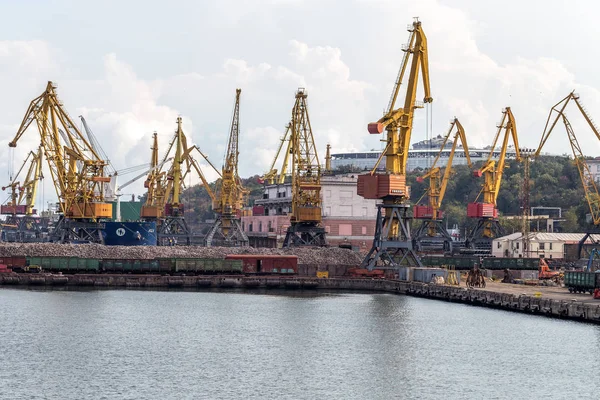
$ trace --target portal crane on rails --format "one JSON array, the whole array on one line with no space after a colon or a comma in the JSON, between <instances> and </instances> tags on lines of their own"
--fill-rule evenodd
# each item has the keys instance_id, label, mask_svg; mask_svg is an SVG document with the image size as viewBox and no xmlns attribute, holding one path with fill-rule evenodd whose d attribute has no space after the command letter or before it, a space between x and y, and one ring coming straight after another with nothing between
<instances>
[{"instance_id":1,"label":"portal crane on rails","mask_svg":"<svg viewBox=\"0 0 600 400\"><path fill-rule=\"evenodd\" d=\"M506 107L502 112L503 116L497 127L497 131L486 162L482 168L473 172L474 177L485 177L482 189L475 202L467 204L467 217L477 219L477 223L467 236L465 244L467 249L481 253L490 253L493 239L504 235L504 230L498 221L497 200L500 189L506 161L509 139L512 138L515 150L515 161L521 161L516 122L510 107ZM498 141L504 129L504 134L497 162L493 158ZM483 202L477 202L481 194L483 194Z\"/></svg>"},{"instance_id":2,"label":"portal crane on rails","mask_svg":"<svg viewBox=\"0 0 600 400\"><path fill-rule=\"evenodd\" d=\"M67 113L56 92L56 85L49 81L44 92L39 96L32 100L13 140L9 143L9 147L16 147L19 140L35 120L40 135L41 143L59 201L60 217L51 236L51 241L62 242L80 241L85 242L102 242L103 219L112 218L112 205L106 202L104 196L104 184L110 182L110 178L105 175L107 161L101 158Z\"/></svg>"},{"instance_id":3,"label":"portal crane on rails","mask_svg":"<svg viewBox=\"0 0 600 400\"><path fill-rule=\"evenodd\" d=\"M184 189L184 180L190 165L189 161L184 155L188 148L186 136L182 128L182 118L178 117L176 130L167 152L165 158L174 150L173 159L168 170L165 175L161 175L162 179L158 182L159 194L164 187L164 197L160 197L162 206L160 212L164 212L158 223L158 238L160 244L167 238L171 238L176 239L178 243L191 244L191 232L184 216L184 205L181 198L181 195ZM151 164L155 163L153 158Z\"/></svg>"},{"instance_id":4,"label":"portal crane on rails","mask_svg":"<svg viewBox=\"0 0 600 400\"><path fill-rule=\"evenodd\" d=\"M396 269L402 265L421 266L421 263L414 250L411 236L409 210L410 187L406 185L406 170L415 109L424 107L424 103L431 103L433 99L430 93L430 82L428 60L427 40L420 21L416 17L414 22L407 27L410 34L408 44L402 48L404 55L386 112L377 122L369 124L368 131L372 134L381 134L385 128L387 135L385 149L370 174L360 175L358 179L357 193L365 198L383 200L378 206L375 234L372 246L360 267L372 270L376 268ZM408 82L403 106L396 108L396 100L398 99L403 78L408 68ZM424 93L423 103L416 100L419 72L421 70ZM386 159L386 174L377 174L376 170L384 155Z\"/></svg>"},{"instance_id":5,"label":"portal crane on rails","mask_svg":"<svg viewBox=\"0 0 600 400\"><path fill-rule=\"evenodd\" d=\"M239 149L238 143L239 139L239 113L241 89L237 88L233 114L227 148L220 178L217 182L217 189L218 195L214 196L213 209L216 214L215 220L205 238L205 245L209 247L215 245L230 247L241 247L249 245L249 240L242 228L240 214L242 208L249 191L244 188L238 173ZM207 191L211 191L210 186L205 185Z\"/></svg>"},{"instance_id":6,"label":"portal crane on rails","mask_svg":"<svg viewBox=\"0 0 600 400\"><path fill-rule=\"evenodd\" d=\"M156 132L153 133L153 144L151 148L151 156L150 169L144 182L144 186L147 190L145 203L141 209L140 215L142 219L161 219L164 215L164 211L166 192L166 172L162 170L162 166L164 165L168 157L164 158L162 163L159 163L159 155L158 136Z\"/></svg>"},{"instance_id":7,"label":"portal crane on rails","mask_svg":"<svg viewBox=\"0 0 600 400\"><path fill-rule=\"evenodd\" d=\"M19 242L30 241L38 241L42 239L41 235L43 231L47 231L48 223L48 218L43 218L35 215L38 211L34 208L39 183L43 178L42 170L43 156L43 150L40 145L36 152L30 151L19 169L11 181L7 186L2 187L3 191L10 190L10 198L6 205L0 205L0 213L7 216L3 224L3 236L2 240ZM21 174L29 162L29 164L24 178Z\"/></svg>"},{"instance_id":8,"label":"portal crane on rails","mask_svg":"<svg viewBox=\"0 0 600 400\"><path fill-rule=\"evenodd\" d=\"M290 218L290 225L287 230L283 245L283 248L303 246L326 246L326 235L325 230L321 225L322 219L321 194L321 165L318 159L317 151L308 112L307 99L308 95L304 88L299 88L295 95L295 103L292 110L292 116L290 124L290 149L288 153L291 158L291 172L292 206ZM282 167L281 174L285 173L286 169Z\"/></svg>"},{"instance_id":9,"label":"portal crane on rails","mask_svg":"<svg viewBox=\"0 0 600 400\"><path fill-rule=\"evenodd\" d=\"M598 140L600 140L600 131L596 126L581 102L580 96L573 91L553 106L550 111L547 120L539 145L534 155L534 159L540 156L542 149L560 119L562 120L566 130L573 156L574 162L578 170L590 212L593 229L589 229L579 242L578 249L579 258L581 258L584 245L588 239L594 244L598 244L593 235L600 232L600 195L594 177L586 160L572 126L566 115L565 110L568 104L573 101L590 128Z\"/></svg>"},{"instance_id":10,"label":"portal crane on rails","mask_svg":"<svg viewBox=\"0 0 600 400\"><path fill-rule=\"evenodd\" d=\"M414 246L419 251L423 250L424 245L434 245L441 246L446 251L451 253L454 251L452 238L442 223L443 214L441 206L452 171L452 164L458 142L460 141L467 161L467 166L471 167L471 162L464 128L457 118L454 118L444 139L439 152L431 167L427 173L417 178L417 182L422 182L426 179L429 179L429 186L426 192L429 202L428 206L416 204L413 209L413 214L416 219L424 220L414 233ZM451 150L442 177L442 169L437 164L455 127L456 128Z\"/></svg>"}]
</instances>

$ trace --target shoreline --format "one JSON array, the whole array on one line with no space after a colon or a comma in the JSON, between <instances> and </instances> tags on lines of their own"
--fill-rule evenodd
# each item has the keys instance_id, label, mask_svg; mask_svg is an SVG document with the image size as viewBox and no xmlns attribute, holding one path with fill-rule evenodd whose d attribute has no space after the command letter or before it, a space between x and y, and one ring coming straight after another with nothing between
<instances>
[{"instance_id":1,"label":"shoreline","mask_svg":"<svg viewBox=\"0 0 600 400\"><path fill-rule=\"evenodd\" d=\"M350 278L323 278L301 277L215 275L177 276L114 274L85 274L69 275L12 273L0 275L0 287L38 287L57 288L61 287L106 289L119 288L160 288L183 289L263 289L353 291L392 293L459 303L556 318L600 324L600 301L593 300L591 295L579 295L559 292L555 287L526 287L522 285L504 284L493 284L484 289L470 289L460 286L438 285L395 280Z\"/></svg>"}]
</instances>

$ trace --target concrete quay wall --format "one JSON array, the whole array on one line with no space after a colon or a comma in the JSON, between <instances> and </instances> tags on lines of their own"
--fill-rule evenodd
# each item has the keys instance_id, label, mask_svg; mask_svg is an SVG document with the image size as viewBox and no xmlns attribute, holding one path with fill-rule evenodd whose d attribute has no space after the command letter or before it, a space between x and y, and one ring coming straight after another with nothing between
<instances>
[{"instance_id":1,"label":"concrete quay wall","mask_svg":"<svg viewBox=\"0 0 600 400\"><path fill-rule=\"evenodd\" d=\"M308 277L240 276L171 276L149 275L111 275L105 274L93 275L15 274L0 274L0 286L72 287L109 288L122 288L223 289L272 289L366 291L402 294L411 296L455 302L544 316L600 323L600 301L595 301L560 298L551 294L538 296L533 295L509 293L500 287L489 289L469 289L462 287L380 279L347 279L341 278L319 279Z\"/></svg>"}]
</instances>

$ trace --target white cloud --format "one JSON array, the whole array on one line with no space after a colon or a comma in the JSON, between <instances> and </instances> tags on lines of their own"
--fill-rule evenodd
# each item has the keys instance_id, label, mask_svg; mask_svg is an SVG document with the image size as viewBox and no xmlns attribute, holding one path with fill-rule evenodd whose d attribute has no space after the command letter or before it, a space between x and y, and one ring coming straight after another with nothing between
<instances>
[{"instance_id":1,"label":"white cloud","mask_svg":"<svg viewBox=\"0 0 600 400\"><path fill-rule=\"evenodd\" d=\"M118 169L149 162L152 131L158 131L163 150L174 132L177 115L182 115L186 134L220 167L229 130L235 87L242 87L241 109L240 172L243 176L266 172L289 120L297 87L306 87L311 121L322 162L327 142L334 152L380 148L379 137L366 132L367 123L378 119L387 103L402 55L400 48L408 36L403 27L419 14L428 39L434 135L446 132L450 118L458 116L466 130L471 147L490 143L503 107L510 105L516 117L522 146L537 147L549 108L575 88L593 115L600 115L600 92L594 87L595 71L583 72L580 65L563 54L575 47L582 56L591 57L585 43L568 39L536 44L536 36L514 25L509 32L503 31L485 7L458 6L438 0L377 0L344 2L344 20L329 18L339 14L340 1L319 2L319 13L315 13L315 4L296 1L264 0L259 7L230 1L213 5L193 5L206 11L187 36L212 39L199 41L197 50L165 25L163 42L152 43L157 53L151 64L136 49L132 39L111 31L102 36L116 35L113 42L99 42L93 57L86 57L88 65L78 62L81 54L67 43L56 49L57 43L38 40L0 42L0 86L6 95L0 96L0 168L4 172L9 167L7 144L17 129L29 101L42 92L48 79L59 83L58 93L72 116L84 115ZM573 108L568 114L584 149L597 156L600 145ZM29 131L14 152L15 165L39 140ZM566 137L561 126L547 144L546 151L565 153ZM413 141L425 139L425 110L418 110L414 120ZM539 38L557 28L538 24ZM141 185L130 187L141 194ZM183 10L178 11L183 17L192 14ZM530 13L538 11L524 5Z\"/></svg>"}]
</instances>

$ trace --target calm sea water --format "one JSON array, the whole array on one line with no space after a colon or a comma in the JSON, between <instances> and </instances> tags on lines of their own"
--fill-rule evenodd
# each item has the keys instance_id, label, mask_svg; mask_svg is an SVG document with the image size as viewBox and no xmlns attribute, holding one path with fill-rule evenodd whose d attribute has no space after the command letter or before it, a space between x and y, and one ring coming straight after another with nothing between
<instances>
[{"instance_id":1,"label":"calm sea water","mask_svg":"<svg viewBox=\"0 0 600 400\"><path fill-rule=\"evenodd\" d=\"M281 293L122 291L39 291L0 289L0 399L369 399L590 399L600 397L597 370L600 353L600 327L423 299L383 294L321 294Z\"/></svg>"}]
</instances>

